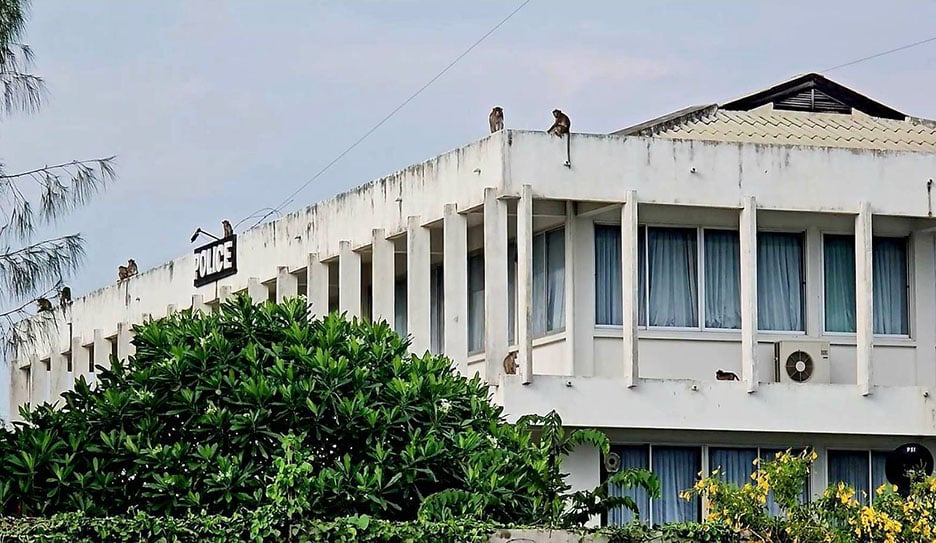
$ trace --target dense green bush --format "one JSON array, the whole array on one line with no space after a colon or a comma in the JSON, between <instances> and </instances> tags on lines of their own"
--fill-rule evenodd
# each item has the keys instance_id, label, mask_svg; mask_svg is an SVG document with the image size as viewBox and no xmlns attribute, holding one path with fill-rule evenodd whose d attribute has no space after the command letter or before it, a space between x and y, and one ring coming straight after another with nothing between
<instances>
[{"instance_id":1,"label":"dense green bush","mask_svg":"<svg viewBox=\"0 0 936 543\"><path fill-rule=\"evenodd\" d=\"M482 382L457 375L443 356L409 356L406 342L385 325L331 315L312 320L303 299L254 305L244 296L224 304L216 314L184 312L134 328L136 355L100 373L94 389L80 379L65 398L63 410L40 406L22 413L28 423L0 434L0 506L6 514L45 516L63 512L82 512L90 516L125 515L130 511L181 517L191 513L228 516L251 510L261 526L281 518L302 521L360 515L392 520L475 518L503 524L574 525L612 505L634 505L627 499L609 497L606 483L592 492L571 492L560 469L562 458L577 444L588 443L606 451L609 445L603 434L580 430L567 435L556 414L530 418L516 425L506 423ZM614 481L656 490L652 476L640 470L616 473Z\"/></svg>"}]
</instances>

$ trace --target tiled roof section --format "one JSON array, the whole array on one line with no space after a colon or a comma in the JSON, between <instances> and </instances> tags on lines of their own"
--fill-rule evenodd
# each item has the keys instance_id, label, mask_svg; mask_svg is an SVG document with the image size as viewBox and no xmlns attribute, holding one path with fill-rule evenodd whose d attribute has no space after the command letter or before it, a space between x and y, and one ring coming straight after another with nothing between
<instances>
[{"instance_id":1,"label":"tiled roof section","mask_svg":"<svg viewBox=\"0 0 936 543\"><path fill-rule=\"evenodd\" d=\"M651 136L670 139L793 145L901 151L936 152L936 122L920 119L896 120L869 116L858 111L849 114L823 113L777 110L768 106L748 111L733 111L720 109L716 106L700 106L620 131L615 134Z\"/></svg>"}]
</instances>

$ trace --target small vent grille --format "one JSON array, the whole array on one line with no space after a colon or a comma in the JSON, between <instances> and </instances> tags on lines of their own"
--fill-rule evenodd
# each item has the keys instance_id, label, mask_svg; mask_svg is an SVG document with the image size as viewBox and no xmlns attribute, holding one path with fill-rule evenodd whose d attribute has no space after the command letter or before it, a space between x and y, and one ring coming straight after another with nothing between
<instances>
[{"instance_id":1,"label":"small vent grille","mask_svg":"<svg viewBox=\"0 0 936 543\"><path fill-rule=\"evenodd\" d=\"M849 106L816 89L807 89L798 93L790 95L778 100L774 101L774 108L784 110L850 114L853 109Z\"/></svg>"}]
</instances>

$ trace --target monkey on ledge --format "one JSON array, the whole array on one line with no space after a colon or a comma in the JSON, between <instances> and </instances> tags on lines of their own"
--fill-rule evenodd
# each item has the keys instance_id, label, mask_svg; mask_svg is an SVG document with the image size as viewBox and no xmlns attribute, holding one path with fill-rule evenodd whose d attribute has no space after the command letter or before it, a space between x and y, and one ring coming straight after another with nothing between
<instances>
[{"instance_id":1,"label":"monkey on ledge","mask_svg":"<svg viewBox=\"0 0 936 543\"><path fill-rule=\"evenodd\" d=\"M556 135L561 137L568 134L570 131L571 123L570 118L559 109L556 109L552 112L555 119L553 125L548 129L548 133L552 135Z\"/></svg>"}]
</instances>

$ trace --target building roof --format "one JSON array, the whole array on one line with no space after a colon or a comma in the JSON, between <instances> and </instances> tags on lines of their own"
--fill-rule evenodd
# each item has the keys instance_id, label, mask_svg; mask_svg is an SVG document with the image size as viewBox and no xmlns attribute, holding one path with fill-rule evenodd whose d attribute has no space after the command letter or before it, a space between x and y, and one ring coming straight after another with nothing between
<instances>
[{"instance_id":1,"label":"building roof","mask_svg":"<svg viewBox=\"0 0 936 543\"><path fill-rule=\"evenodd\" d=\"M615 135L636 135L671 139L792 145L902 151L936 152L936 121L914 118L832 81L819 74L806 74L763 90L724 103L690 107L616 132Z\"/></svg>"}]
</instances>

